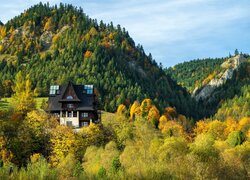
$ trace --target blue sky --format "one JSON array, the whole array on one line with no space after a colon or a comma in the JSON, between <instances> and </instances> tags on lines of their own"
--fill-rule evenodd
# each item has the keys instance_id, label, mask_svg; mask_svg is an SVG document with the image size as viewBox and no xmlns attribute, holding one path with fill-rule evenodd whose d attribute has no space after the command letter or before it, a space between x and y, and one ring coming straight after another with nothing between
<instances>
[{"instance_id":1,"label":"blue sky","mask_svg":"<svg viewBox=\"0 0 250 180\"><path fill-rule=\"evenodd\" d=\"M119 24L127 30L136 43L142 44L147 54L151 52L152 56L159 64L161 61L164 67L172 66L178 63L198 58L213 57L221 57L228 56L229 52L233 53L236 48L245 53L250 53L250 0L156 0L75 0L71 1L65 0L53 0L49 1L51 5L62 2L65 3L70 3L76 6L81 6L87 15L93 18L97 18L98 21L102 20L107 23L112 21L114 25ZM0 0L0 20L5 23L10 19L19 14L31 6L41 1L38 0Z\"/></svg>"}]
</instances>

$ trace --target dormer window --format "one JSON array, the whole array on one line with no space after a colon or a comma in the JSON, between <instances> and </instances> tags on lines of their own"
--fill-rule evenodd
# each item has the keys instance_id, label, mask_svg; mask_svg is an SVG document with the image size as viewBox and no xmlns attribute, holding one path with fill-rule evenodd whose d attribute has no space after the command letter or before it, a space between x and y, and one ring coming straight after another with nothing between
<instances>
[{"instance_id":1,"label":"dormer window","mask_svg":"<svg viewBox=\"0 0 250 180\"><path fill-rule=\"evenodd\" d=\"M56 93L59 89L59 85L53 85L51 86L50 87L50 95L56 95Z\"/></svg>"},{"instance_id":2,"label":"dormer window","mask_svg":"<svg viewBox=\"0 0 250 180\"><path fill-rule=\"evenodd\" d=\"M65 98L67 99L72 99L74 98L70 95Z\"/></svg>"},{"instance_id":3,"label":"dormer window","mask_svg":"<svg viewBox=\"0 0 250 180\"><path fill-rule=\"evenodd\" d=\"M85 85L84 88L87 94L93 94L93 85Z\"/></svg>"}]
</instances>

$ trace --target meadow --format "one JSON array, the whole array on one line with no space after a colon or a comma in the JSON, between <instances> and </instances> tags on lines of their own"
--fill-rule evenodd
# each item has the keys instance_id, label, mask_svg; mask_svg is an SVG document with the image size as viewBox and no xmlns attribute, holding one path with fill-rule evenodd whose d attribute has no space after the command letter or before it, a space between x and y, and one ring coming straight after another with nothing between
<instances>
[{"instance_id":1,"label":"meadow","mask_svg":"<svg viewBox=\"0 0 250 180\"><path fill-rule=\"evenodd\" d=\"M6 110L11 107L12 98L4 98L0 99L0 110ZM36 103L36 108L40 109L40 108L44 99L46 102L48 99L48 97L37 97L36 99L35 97Z\"/></svg>"}]
</instances>

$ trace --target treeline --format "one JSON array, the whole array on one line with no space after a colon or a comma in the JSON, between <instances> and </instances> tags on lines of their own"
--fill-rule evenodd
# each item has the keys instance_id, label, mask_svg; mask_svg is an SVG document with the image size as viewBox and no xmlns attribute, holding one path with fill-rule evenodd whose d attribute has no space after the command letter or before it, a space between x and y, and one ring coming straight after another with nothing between
<instances>
[{"instance_id":1,"label":"treeline","mask_svg":"<svg viewBox=\"0 0 250 180\"><path fill-rule=\"evenodd\" d=\"M0 96L11 96L13 92L11 87L16 73L19 71L26 71L30 76L33 88L37 89L38 96L48 96L48 92L50 84L62 84L66 83L70 80L78 84L94 84L97 90L97 94L100 98L101 108L107 111L115 111L118 105L122 103L126 105L132 104L136 99L142 101L145 97L150 97L162 113L165 106L173 106L181 113L196 119L203 116L201 109L203 108L197 104L184 89L177 85L157 64L150 54L146 55L141 45L136 45L126 30L118 25L100 23L84 14L82 9L63 4L51 7L47 4L41 3L30 8L20 15L7 22L0 30L0 54L0 80L1 88Z\"/></svg>"},{"instance_id":2,"label":"treeline","mask_svg":"<svg viewBox=\"0 0 250 180\"><path fill-rule=\"evenodd\" d=\"M225 120L227 116L228 117L240 118L245 117L250 117L250 86L248 85L243 85L240 90L239 88L239 93L231 99L228 99L222 103L221 102L221 106L215 115L215 118L222 120Z\"/></svg>"}]
</instances>

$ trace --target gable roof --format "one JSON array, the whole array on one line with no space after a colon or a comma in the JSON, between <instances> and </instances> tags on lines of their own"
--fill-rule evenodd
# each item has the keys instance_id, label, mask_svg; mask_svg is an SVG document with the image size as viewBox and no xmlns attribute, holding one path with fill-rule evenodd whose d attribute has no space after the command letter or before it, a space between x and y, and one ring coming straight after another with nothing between
<instances>
[{"instance_id":1,"label":"gable roof","mask_svg":"<svg viewBox=\"0 0 250 180\"><path fill-rule=\"evenodd\" d=\"M74 84L73 86L72 82L69 81L69 82L62 95L62 99L58 101L61 102L81 102L81 101L78 97L75 91ZM73 97L71 95L72 99L68 99L67 97L68 95L67 93L70 89L73 94ZM76 98L73 98L74 96Z\"/></svg>"},{"instance_id":2,"label":"gable roof","mask_svg":"<svg viewBox=\"0 0 250 180\"><path fill-rule=\"evenodd\" d=\"M79 106L75 109L78 110L84 110L89 111L87 110L93 111L91 110L96 110L96 107L95 94L87 94L84 88L84 85L75 85L71 82L70 82L66 85L60 85L59 88L59 93L54 95L50 95L48 102L48 107L49 111L55 111L66 110L62 108L62 103L77 103L78 105ZM75 95L75 98L71 99L67 99L66 96L67 95L66 93L69 89L70 87L72 91Z\"/></svg>"}]
</instances>

